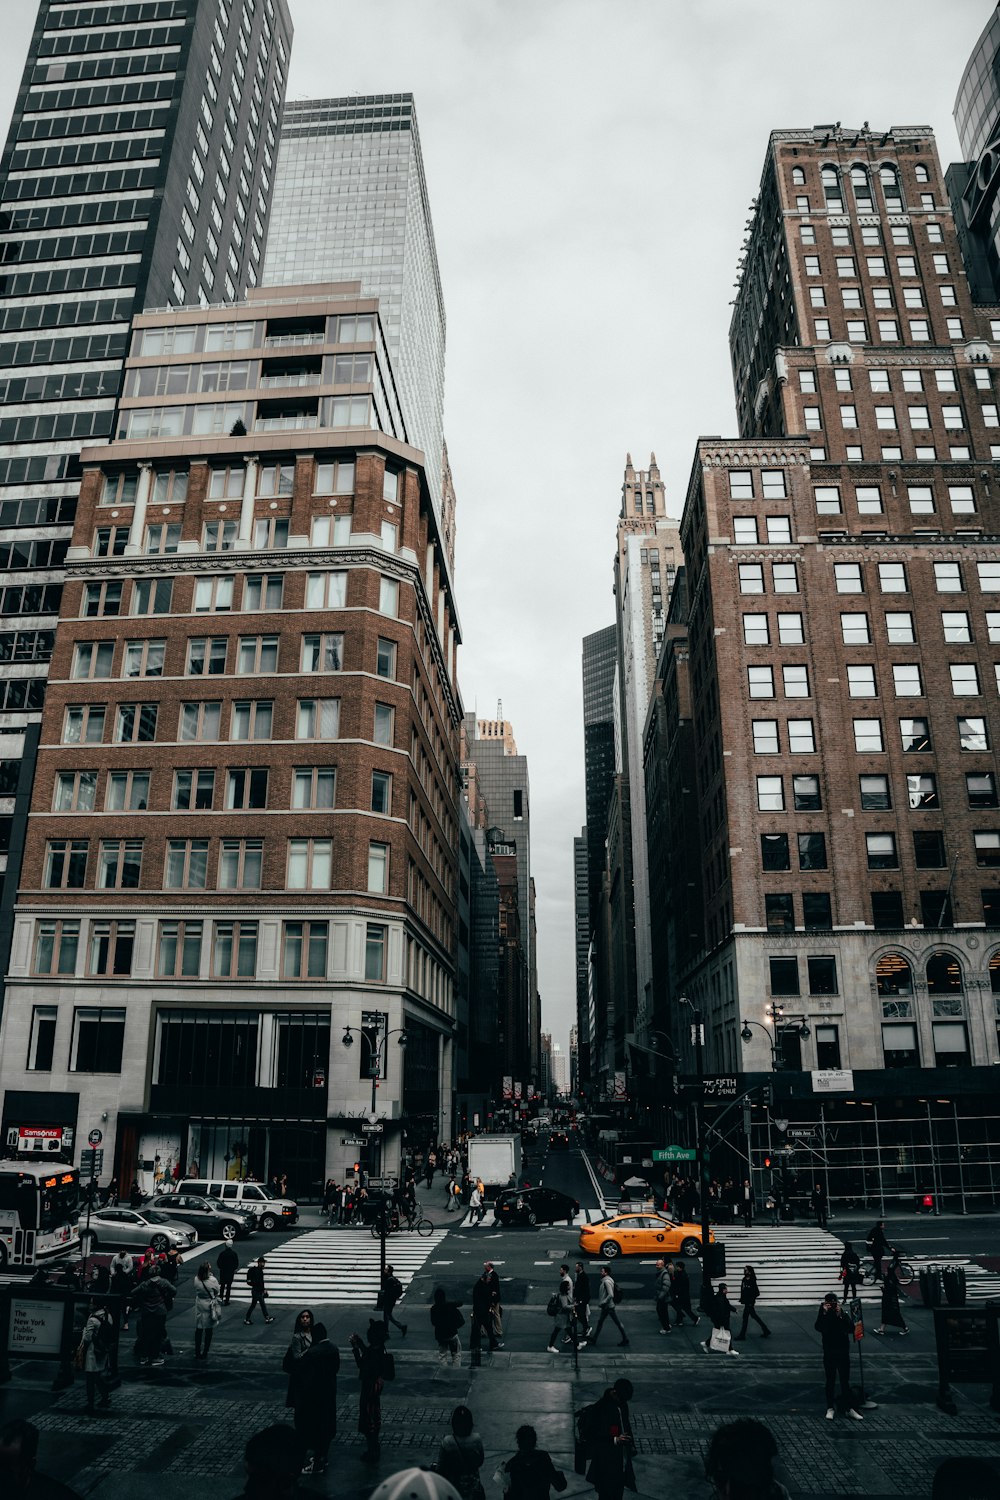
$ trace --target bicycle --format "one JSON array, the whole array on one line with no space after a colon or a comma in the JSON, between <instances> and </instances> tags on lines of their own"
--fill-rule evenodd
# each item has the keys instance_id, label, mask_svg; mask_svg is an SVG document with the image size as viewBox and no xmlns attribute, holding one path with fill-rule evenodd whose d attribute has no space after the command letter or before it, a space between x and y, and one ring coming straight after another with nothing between
<instances>
[{"instance_id":1,"label":"bicycle","mask_svg":"<svg viewBox=\"0 0 1000 1500\"><path fill-rule=\"evenodd\" d=\"M893 1271L900 1286L909 1286L915 1279L915 1273L912 1265L902 1260L900 1249L894 1248L890 1257L885 1258L889 1267ZM877 1265L871 1257L862 1262L862 1282L870 1286L883 1281L881 1265Z\"/></svg>"},{"instance_id":2,"label":"bicycle","mask_svg":"<svg viewBox=\"0 0 1000 1500\"><path fill-rule=\"evenodd\" d=\"M384 1231L387 1236L405 1229L409 1232L415 1232L424 1237L429 1236L433 1231L433 1222L426 1218L422 1218L415 1214L411 1215L405 1215L401 1218L398 1212L394 1212L391 1217L386 1218ZM373 1238L380 1239L383 1232L382 1219L376 1219L371 1226L371 1233Z\"/></svg>"}]
</instances>

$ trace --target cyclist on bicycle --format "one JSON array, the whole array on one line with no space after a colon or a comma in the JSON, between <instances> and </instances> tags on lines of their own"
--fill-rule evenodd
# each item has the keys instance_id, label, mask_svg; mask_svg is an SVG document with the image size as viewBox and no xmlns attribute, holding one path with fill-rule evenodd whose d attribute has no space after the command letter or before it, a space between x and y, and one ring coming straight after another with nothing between
<instances>
[{"instance_id":1,"label":"cyclist on bicycle","mask_svg":"<svg viewBox=\"0 0 1000 1500\"><path fill-rule=\"evenodd\" d=\"M880 1218L866 1237L866 1244L874 1262L876 1277L877 1281L882 1279L884 1262L894 1253L885 1233L885 1223Z\"/></svg>"}]
</instances>

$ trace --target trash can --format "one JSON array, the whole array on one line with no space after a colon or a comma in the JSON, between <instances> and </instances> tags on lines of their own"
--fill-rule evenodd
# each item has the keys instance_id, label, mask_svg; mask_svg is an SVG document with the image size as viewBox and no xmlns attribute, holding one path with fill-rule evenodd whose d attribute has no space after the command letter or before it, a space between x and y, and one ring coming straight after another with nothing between
<instances>
[{"instance_id":1,"label":"trash can","mask_svg":"<svg viewBox=\"0 0 1000 1500\"><path fill-rule=\"evenodd\" d=\"M966 1305L966 1278L964 1266L952 1267L944 1267L942 1275L945 1300L949 1306L960 1307Z\"/></svg>"},{"instance_id":2,"label":"trash can","mask_svg":"<svg viewBox=\"0 0 1000 1500\"><path fill-rule=\"evenodd\" d=\"M708 1278L720 1278L726 1276L726 1246L722 1243L717 1242L708 1244L703 1271L703 1275Z\"/></svg>"},{"instance_id":3,"label":"trash can","mask_svg":"<svg viewBox=\"0 0 1000 1500\"><path fill-rule=\"evenodd\" d=\"M936 1265L919 1269L919 1284L922 1301L925 1307L936 1307L942 1305L942 1279L940 1270Z\"/></svg>"}]
</instances>

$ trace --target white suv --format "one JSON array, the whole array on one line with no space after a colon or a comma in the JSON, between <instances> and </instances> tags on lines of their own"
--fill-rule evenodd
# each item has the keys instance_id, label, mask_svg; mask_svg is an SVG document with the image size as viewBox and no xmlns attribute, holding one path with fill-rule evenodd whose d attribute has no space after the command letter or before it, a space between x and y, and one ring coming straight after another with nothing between
<instances>
[{"instance_id":1,"label":"white suv","mask_svg":"<svg viewBox=\"0 0 1000 1500\"><path fill-rule=\"evenodd\" d=\"M195 1194L219 1199L225 1204L251 1212L256 1216L258 1228L266 1232L281 1227L292 1227L298 1220L298 1205L292 1200L276 1196L270 1188L261 1183L203 1179L183 1179L176 1184L176 1192L184 1194Z\"/></svg>"}]
</instances>

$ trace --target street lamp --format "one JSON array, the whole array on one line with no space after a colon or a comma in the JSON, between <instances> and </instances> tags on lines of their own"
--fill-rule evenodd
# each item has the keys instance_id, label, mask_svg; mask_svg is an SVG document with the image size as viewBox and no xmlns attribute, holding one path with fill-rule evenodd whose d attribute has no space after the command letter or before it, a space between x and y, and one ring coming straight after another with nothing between
<instances>
[{"instance_id":1,"label":"street lamp","mask_svg":"<svg viewBox=\"0 0 1000 1500\"><path fill-rule=\"evenodd\" d=\"M389 1038L394 1035L398 1036L398 1045L403 1048L407 1044L408 1036L404 1028L382 1030L389 1017L383 1012L362 1012L362 1021L368 1024L358 1028L345 1025L342 1041L344 1048L351 1048L354 1043L354 1031L358 1033L369 1048L369 1068L372 1084L370 1123L374 1126L377 1118L376 1095L378 1081L387 1075L387 1059ZM383 1279L386 1267L386 1250L387 1216L384 1205L379 1218L380 1230L380 1268ZM373 1031L376 1039L371 1038Z\"/></svg>"}]
</instances>

